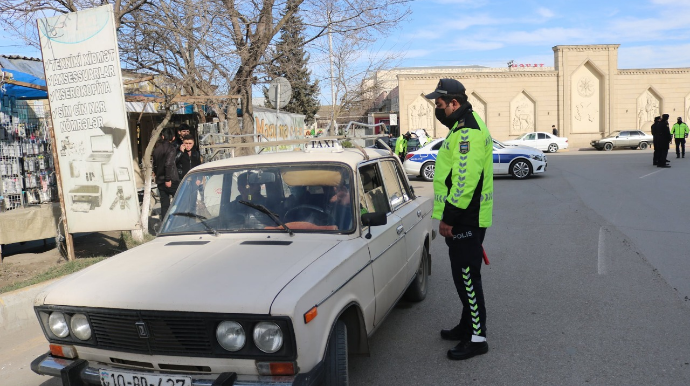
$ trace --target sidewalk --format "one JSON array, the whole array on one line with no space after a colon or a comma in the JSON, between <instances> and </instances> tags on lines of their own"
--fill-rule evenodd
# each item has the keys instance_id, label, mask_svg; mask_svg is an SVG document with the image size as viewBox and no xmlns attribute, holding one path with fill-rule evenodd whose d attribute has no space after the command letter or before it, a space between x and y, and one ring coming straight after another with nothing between
<instances>
[{"instance_id":1,"label":"sidewalk","mask_svg":"<svg viewBox=\"0 0 690 386\"><path fill-rule=\"evenodd\" d=\"M0 294L0 342L28 324L33 323L39 323L33 309L33 302L37 295L47 286L57 279L55 279L11 292Z\"/></svg>"}]
</instances>

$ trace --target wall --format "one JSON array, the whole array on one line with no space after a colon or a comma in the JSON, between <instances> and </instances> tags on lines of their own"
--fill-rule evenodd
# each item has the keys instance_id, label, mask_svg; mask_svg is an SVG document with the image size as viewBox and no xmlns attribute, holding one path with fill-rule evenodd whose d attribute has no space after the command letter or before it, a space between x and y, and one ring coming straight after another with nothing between
<instances>
[{"instance_id":1,"label":"wall","mask_svg":"<svg viewBox=\"0 0 690 386\"><path fill-rule=\"evenodd\" d=\"M654 116L669 113L671 123L679 116L690 121L690 68L618 70L618 44L605 45L554 46L554 68L474 68L457 69L437 67L435 72L423 67L415 75L409 68L397 73L400 110L399 120L402 131L424 128L435 137L445 136L448 130L434 119L434 103L422 97L434 90L440 78L455 78L464 84L470 101L479 115L484 118L493 137L500 140L512 139L525 132L538 131L551 131L551 125L556 125L561 136L567 136L571 145L588 148L590 139L599 138L615 130L641 129L648 132Z\"/></svg>"}]
</instances>

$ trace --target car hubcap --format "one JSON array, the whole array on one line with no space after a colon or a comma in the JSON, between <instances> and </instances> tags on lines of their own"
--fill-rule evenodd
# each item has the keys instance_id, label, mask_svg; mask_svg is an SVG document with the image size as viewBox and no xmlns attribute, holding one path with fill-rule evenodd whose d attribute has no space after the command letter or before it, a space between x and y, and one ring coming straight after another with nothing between
<instances>
[{"instance_id":1,"label":"car hubcap","mask_svg":"<svg viewBox=\"0 0 690 386\"><path fill-rule=\"evenodd\" d=\"M551 145L549 148L549 152L556 152L556 147L555 145Z\"/></svg>"},{"instance_id":2,"label":"car hubcap","mask_svg":"<svg viewBox=\"0 0 690 386\"><path fill-rule=\"evenodd\" d=\"M435 165L426 165L424 169L424 176L429 179L433 179L435 171Z\"/></svg>"},{"instance_id":3,"label":"car hubcap","mask_svg":"<svg viewBox=\"0 0 690 386\"><path fill-rule=\"evenodd\" d=\"M529 168L527 164L523 162L519 162L514 165L513 171L515 176L519 178L523 178L527 176L529 173Z\"/></svg>"}]
</instances>

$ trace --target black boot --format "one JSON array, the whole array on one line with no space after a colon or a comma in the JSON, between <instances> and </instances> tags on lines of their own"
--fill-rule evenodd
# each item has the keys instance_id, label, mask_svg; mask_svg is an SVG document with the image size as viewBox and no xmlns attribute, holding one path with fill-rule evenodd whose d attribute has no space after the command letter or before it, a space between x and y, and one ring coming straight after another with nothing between
<instances>
[{"instance_id":1,"label":"black boot","mask_svg":"<svg viewBox=\"0 0 690 386\"><path fill-rule=\"evenodd\" d=\"M481 355L487 353L489 348L486 341L482 342L473 342L469 341L467 342L462 342L457 345L452 349L448 350L447 355L449 359L456 360L461 360L468 359L477 355Z\"/></svg>"}]
</instances>

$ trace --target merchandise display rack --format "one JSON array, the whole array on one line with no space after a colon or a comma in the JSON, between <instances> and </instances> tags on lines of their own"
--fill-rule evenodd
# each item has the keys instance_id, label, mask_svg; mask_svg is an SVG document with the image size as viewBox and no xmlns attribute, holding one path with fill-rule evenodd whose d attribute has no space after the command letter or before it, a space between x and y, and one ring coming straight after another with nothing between
<instances>
[{"instance_id":1,"label":"merchandise display rack","mask_svg":"<svg viewBox=\"0 0 690 386\"><path fill-rule=\"evenodd\" d=\"M1 122L0 127L0 212L36 205L58 201L57 185L51 146L45 118L31 117L43 113L42 108L37 111L36 106L31 107L28 103L18 102L12 106L3 105L0 115Z\"/></svg>"}]
</instances>

